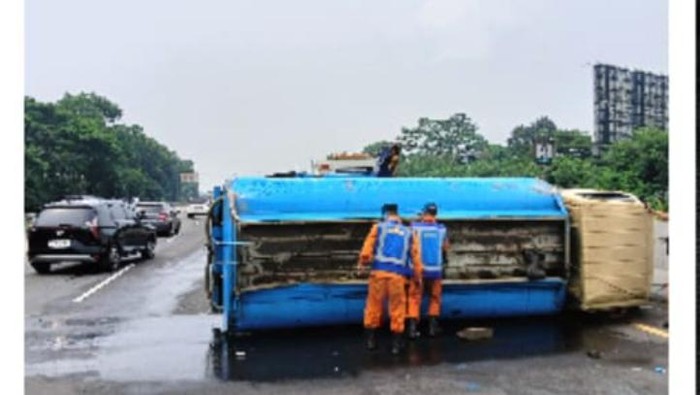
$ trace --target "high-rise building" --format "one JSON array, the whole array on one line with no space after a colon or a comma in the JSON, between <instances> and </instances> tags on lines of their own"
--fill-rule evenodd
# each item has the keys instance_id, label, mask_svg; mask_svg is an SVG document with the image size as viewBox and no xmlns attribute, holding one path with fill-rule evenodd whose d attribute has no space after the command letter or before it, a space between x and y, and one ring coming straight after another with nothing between
<instances>
[{"instance_id":1,"label":"high-rise building","mask_svg":"<svg viewBox=\"0 0 700 395\"><path fill-rule=\"evenodd\" d=\"M631 70L615 66L602 64L595 64L594 69L594 98L595 122L594 143L597 148L601 148L620 139L630 137L634 129L645 126L653 126L668 130L668 76L636 70Z\"/></svg>"}]
</instances>

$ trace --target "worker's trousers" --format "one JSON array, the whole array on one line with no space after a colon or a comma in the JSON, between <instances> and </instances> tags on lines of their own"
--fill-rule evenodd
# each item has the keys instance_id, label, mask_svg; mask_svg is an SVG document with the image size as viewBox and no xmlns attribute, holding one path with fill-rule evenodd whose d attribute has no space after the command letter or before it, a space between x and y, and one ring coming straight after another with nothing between
<instances>
[{"instance_id":1,"label":"worker's trousers","mask_svg":"<svg viewBox=\"0 0 700 395\"><path fill-rule=\"evenodd\" d=\"M388 296L389 305L390 327L393 333L403 333L406 310L406 297L405 288L406 280L403 276L393 273L381 271L373 271L370 275L368 286L368 292L364 316L364 327L368 329L375 329L381 326L382 317L384 304Z\"/></svg>"},{"instance_id":2,"label":"worker's trousers","mask_svg":"<svg viewBox=\"0 0 700 395\"><path fill-rule=\"evenodd\" d=\"M423 293L424 289L428 294L429 299L428 312L428 316L436 317L440 315L442 287L442 279L436 279L432 280L424 279L421 287L417 281L409 280L408 297L407 318L419 320Z\"/></svg>"}]
</instances>

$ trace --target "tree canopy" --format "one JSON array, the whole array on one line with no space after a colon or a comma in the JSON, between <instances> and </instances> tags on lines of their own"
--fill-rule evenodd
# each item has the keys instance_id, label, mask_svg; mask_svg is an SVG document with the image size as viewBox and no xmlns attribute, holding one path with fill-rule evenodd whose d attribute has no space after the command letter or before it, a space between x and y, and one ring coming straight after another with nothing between
<instances>
[{"instance_id":1,"label":"tree canopy","mask_svg":"<svg viewBox=\"0 0 700 395\"><path fill-rule=\"evenodd\" d=\"M505 145L489 143L478 131L476 124L465 114L460 113L443 120L420 118L416 128L403 128L395 140L402 144L402 162L399 168L399 176L425 177L514 177L519 176L538 177L562 188L590 188L625 191L635 194L655 208L668 210L668 134L665 130L646 128L636 130L630 139L620 141L612 145L599 157L592 157L592 140L590 134L580 130L561 129L547 116L540 117L527 125L519 125L512 130ZM535 160L534 144L543 140L551 141L554 146L554 156L551 165L538 165ZM369 144L364 151L370 153L375 152L388 143L384 141Z\"/></svg>"},{"instance_id":2,"label":"tree canopy","mask_svg":"<svg viewBox=\"0 0 700 395\"><path fill-rule=\"evenodd\" d=\"M69 194L89 194L107 197L138 197L142 199L175 200L181 198L179 177L181 172L193 171L193 161L180 159L176 153L145 134L141 126L116 123L122 117L122 110L107 99L92 93L81 93L76 95L67 94L55 103L44 103L30 97L25 97L25 210L37 210L45 203Z\"/></svg>"},{"instance_id":3,"label":"tree canopy","mask_svg":"<svg viewBox=\"0 0 700 395\"><path fill-rule=\"evenodd\" d=\"M434 156L452 159L461 162L465 162L472 159L487 146L487 140L477 132L478 128L469 117L462 113L458 113L446 119L439 119L419 118L417 127L411 128L402 128L401 133L397 139L402 147L402 151L409 155Z\"/></svg>"}]
</instances>

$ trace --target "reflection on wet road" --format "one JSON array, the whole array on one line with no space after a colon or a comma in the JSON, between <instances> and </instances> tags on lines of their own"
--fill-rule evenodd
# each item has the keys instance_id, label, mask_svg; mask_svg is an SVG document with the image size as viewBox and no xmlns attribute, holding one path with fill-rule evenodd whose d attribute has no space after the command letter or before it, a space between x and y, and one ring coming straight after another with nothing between
<instances>
[{"instance_id":1,"label":"reflection on wet road","mask_svg":"<svg viewBox=\"0 0 700 395\"><path fill-rule=\"evenodd\" d=\"M270 381L342 377L353 377L364 371L386 369L396 367L416 367L443 364L463 365L473 361L506 358L510 359L584 349L593 343L599 349L607 349L614 339L595 333L598 324L593 320L575 315L555 317L535 317L486 321L450 322L444 324L444 334L436 338L422 338L411 342L407 341L405 351L399 356L392 356L389 352L390 339L388 333L379 339L380 349L373 352L365 351L362 328L357 326L269 332L246 336L228 337L214 331L208 355L211 370L207 373L222 380L243 381ZM494 335L492 339L469 342L458 338L455 333L465 326L486 326L494 328Z\"/></svg>"},{"instance_id":2,"label":"reflection on wet road","mask_svg":"<svg viewBox=\"0 0 700 395\"><path fill-rule=\"evenodd\" d=\"M140 318L119 323L109 321L96 327L108 326L112 329L101 334L98 328L92 328L93 336L79 340L90 345L90 353L83 358L58 360L30 365L27 373L45 375L96 374L103 379L123 382L134 381L202 380L215 379L227 381L274 382L283 380L355 377L363 372L384 370L402 367L421 367L446 364L461 368L474 361L523 358L594 349L600 352L607 352L615 347L620 335L603 328L610 325L610 320L597 320L592 316L572 315L534 317L485 321L449 321L443 323L444 334L436 338L421 338L412 342L407 341L404 353L393 357L389 352L389 333L381 334L379 350L371 352L364 350L362 326L325 327L224 336L218 331L220 316L203 314ZM471 342L459 339L454 333L466 326L486 326L494 329L494 338ZM634 360L636 364L649 362L638 358Z\"/></svg>"}]
</instances>

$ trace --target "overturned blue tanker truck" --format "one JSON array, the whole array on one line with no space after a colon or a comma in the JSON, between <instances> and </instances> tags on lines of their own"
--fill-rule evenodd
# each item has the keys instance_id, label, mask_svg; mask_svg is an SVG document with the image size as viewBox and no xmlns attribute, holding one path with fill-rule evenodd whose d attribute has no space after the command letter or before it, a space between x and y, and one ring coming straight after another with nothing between
<instances>
[{"instance_id":1,"label":"overturned blue tanker truck","mask_svg":"<svg viewBox=\"0 0 700 395\"><path fill-rule=\"evenodd\" d=\"M436 202L440 209L439 218L447 227L451 246L444 276L442 319L555 314L570 306L586 310L636 306L647 302L651 285L651 216L640 201L630 194L582 190L561 192L542 180L531 178L381 178L357 176L292 176L285 177L239 177L215 188L213 204L207 222L208 255L205 276L205 287L212 309L223 313L222 331L229 332L310 326L361 323L367 290L366 278L356 271L359 251L372 224L378 220L380 207L387 202L398 203L401 217L411 221L427 201Z\"/></svg>"}]
</instances>

